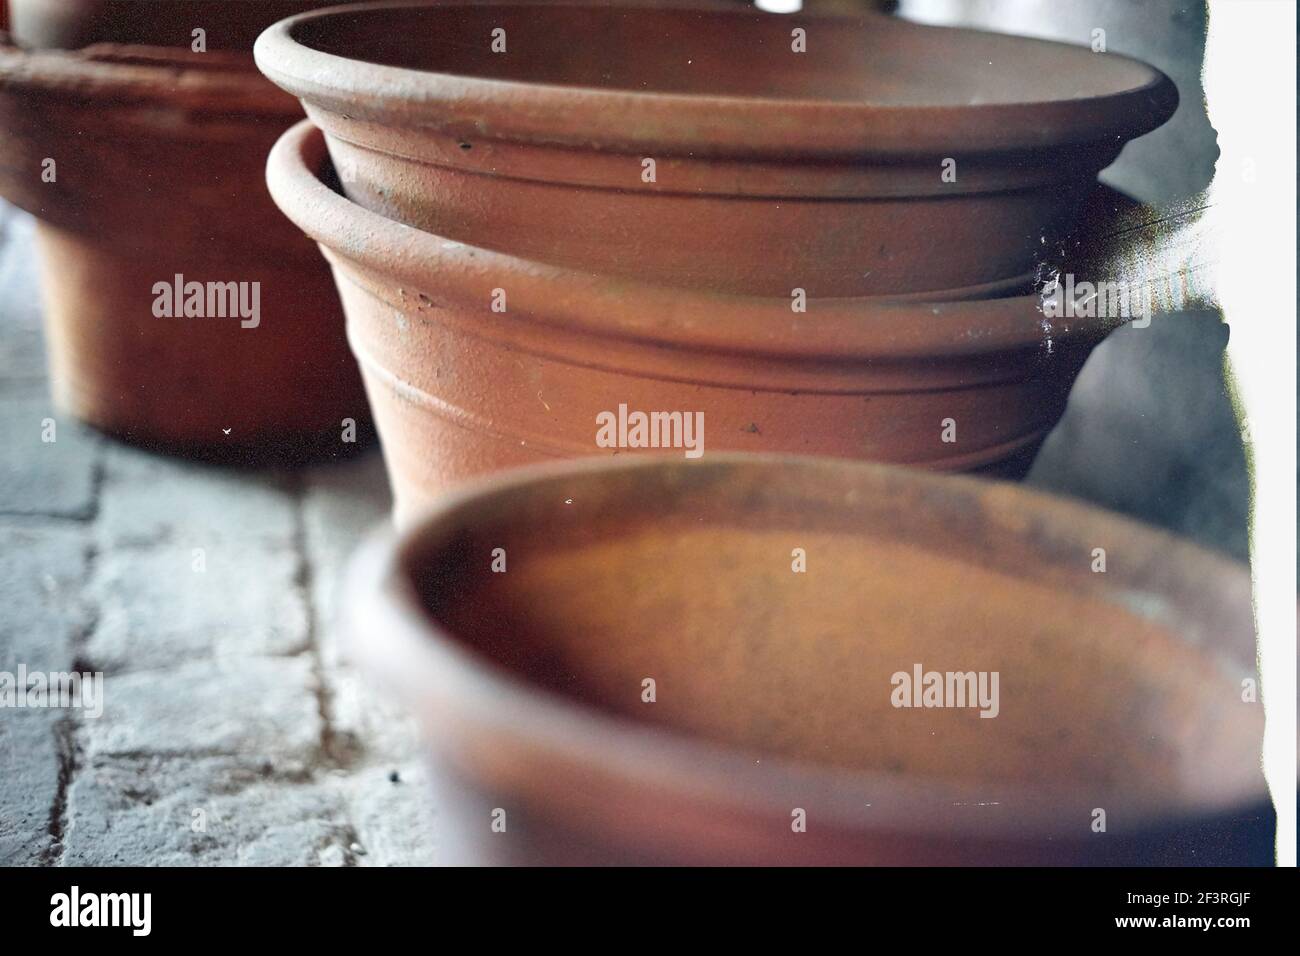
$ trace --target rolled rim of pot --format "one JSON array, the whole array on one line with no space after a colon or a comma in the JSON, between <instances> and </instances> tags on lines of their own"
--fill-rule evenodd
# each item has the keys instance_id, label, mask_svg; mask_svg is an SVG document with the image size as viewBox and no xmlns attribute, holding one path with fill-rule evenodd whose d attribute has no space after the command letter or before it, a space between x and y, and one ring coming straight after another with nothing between
<instances>
[{"instance_id":1,"label":"rolled rim of pot","mask_svg":"<svg viewBox=\"0 0 1300 956\"><path fill-rule=\"evenodd\" d=\"M259 75L248 55L217 51L202 53L149 46L135 46L107 43L95 44L76 50L29 50L0 42L0 92L110 101L116 104L156 104L163 101L170 107L201 115L262 115L280 117L287 121L303 113L299 103Z\"/></svg>"},{"instance_id":2,"label":"rolled rim of pot","mask_svg":"<svg viewBox=\"0 0 1300 956\"><path fill-rule=\"evenodd\" d=\"M869 501L909 498L918 521L947 521L952 536L986 552L981 542L1002 538L1031 543L1041 560L1026 562L1021 554L988 555L981 564L1060 588L1067 579L1091 598L1161 622L1171 628L1160 652L1146 646L1144 660L1183 666L1236 699L1241 675L1253 672L1255 652L1247 568L1181 539L1102 510L1011 484L878 464L783 455L713 453L696 462L648 456L592 459L528 466L458 487L397 537L387 530L369 540L355 556L345 585L344 618L353 655L398 692L409 709L437 708L439 735L456 723L489 752L544 755L535 762L657 794L785 812L815 793L834 811L834 821L853 829L906 833L963 833L988 838L1076 838L1080 823L1063 819L1060 807L1076 801L1078 781L1047 786L905 776L881 769L844 769L728 744L673 726L646 723L549 688L481 649L436 618L428 594L441 578L431 569L438 559L469 545L466 529L513 521L525 527L558 501L599 498L599 514L621 513L611 499L635 489L633 511L681 494L701 501L737 473L748 494L760 497L794 487L817 509L857 509ZM1238 808L1268 800L1258 761L1264 721L1254 710L1235 729L1254 739L1247 726L1258 720L1259 739L1231 772L1188 760L1176 788L1126 803L1125 826L1142 826ZM1088 570L1088 557L1097 540L1109 541L1141 579L1130 590ZM1010 798L989 805L994 790ZM492 760L498 775L510 763ZM510 621L493 620L498 632Z\"/></svg>"},{"instance_id":3,"label":"rolled rim of pot","mask_svg":"<svg viewBox=\"0 0 1300 956\"><path fill-rule=\"evenodd\" d=\"M983 154L1104 143L1112 149L1163 124L1177 108L1178 91L1167 75L1135 59L1044 40L913 23L881 15L845 18L674 8L635 9L498 2L403 0L308 12L270 26L255 43L257 65L270 79L309 104L354 118L474 136L620 152L789 158ZM471 56L462 38L440 40L439 22L470 31L483 46ZM805 30L807 48L823 54L792 52L792 30ZM490 52L496 29L502 30L507 53ZM513 75L510 57L515 50L527 78ZM619 29L636 38L624 47L612 38ZM688 72L709 72L692 85Z\"/></svg>"},{"instance_id":4,"label":"rolled rim of pot","mask_svg":"<svg viewBox=\"0 0 1300 956\"><path fill-rule=\"evenodd\" d=\"M963 359L1039 351L1049 356L1070 346L1092 347L1126 319L1044 315L1040 295L953 302L921 302L860 298L808 299L806 312L796 314L788 298L750 297L679 288L571 270L456 242L383 217L347 199L322 179L329 169L326 141L321 131L305 120L286 131L272 149L267 164L267 187L280 209L331 258L341 258L393 281L412 296L423 295L432 307L456 307L487 311L495 289L505 289L510 309L497 318L525 315L530 325L547 325L600 337L721 353L838 361Z\"/></svg>"}]
</instances>

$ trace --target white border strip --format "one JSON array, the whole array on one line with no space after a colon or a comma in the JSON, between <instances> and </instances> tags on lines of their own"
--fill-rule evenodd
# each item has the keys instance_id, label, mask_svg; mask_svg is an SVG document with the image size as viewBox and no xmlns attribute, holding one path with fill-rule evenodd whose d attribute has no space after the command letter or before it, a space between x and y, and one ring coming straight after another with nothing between
<instances>
[{"instance_id":1,"label":"white border strip","mask_svg":"<svg viewBox=\"0 0 1300 956\"><path fill-rule=\"evenodd\" d=\"M1296 4L1291 0L1219 0L1210 3L1204 81L1210 120L1218 134L1221 152L1210 194L1213 237L1217 237L1217 297L1231 332L1227 352L1244 414L1244 434L1253 458L1252 561L1266 719L1264 769L1277 811L1277 862L1284 866L1296 866L1296 631L1297 617L1296 588L1296 123Z\"/></svg>"}]
</instances>

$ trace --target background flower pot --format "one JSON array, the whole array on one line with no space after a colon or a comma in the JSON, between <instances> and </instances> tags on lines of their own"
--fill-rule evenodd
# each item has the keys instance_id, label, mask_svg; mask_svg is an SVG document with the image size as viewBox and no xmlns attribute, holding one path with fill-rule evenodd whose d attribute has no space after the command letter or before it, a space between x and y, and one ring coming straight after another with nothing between
<instances>
[{"instance_id":1,"label":"background flower pot","mask_svg":"<svg viewBox=\"0 0 1300 956\"><path fill-rule=\"evenodd\" d=\"M788 298L737 297L586 275L470 247L390 221L347 200L322 181L327 162L323 135L304 121L274 147L267 168L272 195L292 221L319 242L332 263L348 317L349 338L363 370L394 487L399 521L408 517L447 485L486 471L540 460L597 454L597 415L618 410L703 412L706 456L716 450L800 452L1019 475L1062 412L1070 384L1088 353L1114 323L1104 319L1044 319L1036 296L953 303L895 303L872 300L809 300L806 313L795 313ZM946 421L953 421L952 441L945 441Z\"/></svg>"},{"instance_id":2,"label":"background flower pot","mask_svg":"<svg viewBox=\"0 0 1300 956\"><path fill-rule=\"evenodd\" d=\"M338 5L327 0L235 0L162 0L156 3L139 0L0 0L0 11L7 5L11 10L13 40L25 48L54 48L71 49L102 42L179 47L191 47L194 29L203 28L206 50L249 50L259 32L276 21L316 7Z\"/></svg>"},{"instance_id":3,"label":"background flower pot","mask_svg":"<svg viewBox=\"0 0 1300 956\"><path fill-rule=\"evenodd\" d=\"M575 269L749 295L788 295L797 287L818 298L920 292L979 284L1032 271L1042 250L1071 229L1080 200L1127 140L1160 125L1176 107L1177 91L1160 72L1132 60L1035 40L919 26L876 15L859 21L696 10L644 10L439 3L311 12L274 25L256 41L257 64L274 82L303 99L309 116L325 131L347 195L368 209L458 241ZM791 50L795 28L806 31L807 54ZM495 30L504 30L505 53L492 52ZM654 181L646 182L647 159L654 161Z\"/></svg>"},{"instance_id":4,"label":"background flower pot","mask_svg":"<svg viewBox=\"0 0 1300 956\"><path fill-rule=\"evenodd\" d=\"M355 653L387 680L420 720L444 788L435 838L447 863L693 863L1014 864L1271 862L1270 816L1261 768L1262 710L1241 700L1241 681L1257 677L1247 569L1143 526L1015 486L823 460L722 455L702 462L587 462L505 476L451 496L395 545L381 541L355 563L346 602ZM896 708L897 673L925 670L999 674L996 715L985 720L977 707ZM1107 574L1092 573L1099 545L1108 552ZM795 549L803 549L806 571L792 571ZM793 832L796 810L806 815L806 832ZM1098 807L1106 810L1104 834L1094 831ZM503 811L506 834L492 831Z\"/></svg>"},{"instance_id":5,"label":"background flower pot","mask_svg":"<svg viewBox=\"0 0 1300 956\"><path fill-rule=\"evenodd\" d=\"M30 52L0 48L0 194L37 217L50 356L57 402L67 411L101 428L138 442L223 454L298 454L322 439L337 451L345 417L365 430L368 412L328 270L312 247L279 213L261 186L262 156L298 112L297 105L249 69L248 56L98 45L78 52ZM228 282L258 284L260 303L257 327L243 327L241 317L158 317L156 283L172 284L179 273L186 282Z\"/></svg>"}]
</instances>

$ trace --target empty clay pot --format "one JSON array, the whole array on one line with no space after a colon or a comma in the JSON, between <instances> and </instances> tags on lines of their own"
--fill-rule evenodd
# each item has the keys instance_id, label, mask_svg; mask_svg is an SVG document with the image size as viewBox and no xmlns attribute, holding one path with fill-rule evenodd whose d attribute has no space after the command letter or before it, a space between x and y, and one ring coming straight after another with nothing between
<instances>
[{"instance_id":1,"label":"empty clay pot","mask_svg":"<svg viewBox=\"0 0 1300 956\"><path fill-rule=\"evenodd\" d=\"M1014 864L1271 862L1270 817L1260 765L1263 719L1259 704L1242 702L1241 681L1256 677L1249 578L1246 569L1152 529L1014 485L828 460L724 455L697 462L637 460L572 463L513 474L452 494L397 542L373 543L354 564L346 605L354 652L390 683L422 724L443 790L434 840L448 863L683 863ZM1106 549L1106 573L1094 573L1097 547Z\"/></svg>"},{"instance_id":2,"label":"empty clay pot","mask_svg":"<svg viewBox=\"0 0 1300 956\"><path fill-rule=\"evenodd\" d=\"M324 131L347 195L368 209L457 241L578 270L748 295L864 296L960 288L1023 274L1072 225L1080 200L1126 142L1170 117L1178 97L1169 78L1137 61L1043 41L918 25L876 15L860 20L773 16L756 12L451 4L375 4L359 10L309 12L269 27L254 47L259 67L275 82L302 99L309 115Z\"/></svg>"},{"instance_id":3,"label":"empty clay pot","mask_svg":"<svg viewBox=\"0 0 1300 956\"><path fill-rule=\"evenodd\" d=\"M1021 474L1061 414L1070 385L1090 350L1110 330L1111 320L1044 318L1036 296L947 303L899 303L860 299L807 300L807 312L795 312L789 299L728 296L584 274L468 246L385 219L347 200L322 180L328 169L323 135L305 121L287 133L272 151L267 172L272 194L289 218L320 244L333 266L348 318L349 338L363 371L394 487L399 521L453 482L511 465L634 449L631 430L611 446L598 445L601 417L635 411L704 415L702 450L787 451L899 462L934 468ZM660 452L681 457L690 450L683 445Z\"/></svg>"},{"instance_id":4,"label":"empty clay pot","mask_svg":"<svg viewBox=\"0 0 1300 956\"><path fill-rule=\"evenodd\" d=\"M138 442L219 455L289 455L339 448L349 418L364 432L369 416L357 370L349 354L336 290L314 247L280 214L259 182L266 150L299 113L298 104L258 76L247 55L102 45L75 52L0 50L0 194L39 218L38 235L53 387L62 408L105 430Z\"/></svg>"}]
</instances>

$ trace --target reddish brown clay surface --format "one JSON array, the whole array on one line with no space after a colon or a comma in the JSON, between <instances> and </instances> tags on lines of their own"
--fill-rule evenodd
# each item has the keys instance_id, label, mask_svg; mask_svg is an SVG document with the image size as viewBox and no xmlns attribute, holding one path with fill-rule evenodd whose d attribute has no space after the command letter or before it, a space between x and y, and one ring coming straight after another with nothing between
<instances>
[{"instance_id":1,"label":"reddish brown clay surface","mask_svg":"<svg viewBox=\"0 0 1300 956\"><path fill-rule=\"evenodd\" d=\"M273 81L303 99L309 115L324 131L347 194L366 208L455 240L570 268L740 294L789 295L794 287L820 297L920 292L972 285L1022 274L1073 224L1079 201L1127 140L1162 124L1176 107L1176 89L1159 71L1128 59L1042 41L923 26L876 15L860 21L712 11L465 5L452 2L307 13L271 27L256 43L258 65ZM805 30L807 53L792 50L794 29ZM493 52L494 30L504 30L505 52Z\"/></svg>"},{"instance_id":2,"label":"reddish brown clay surface","mask_svg":"<svg viewBox=\"0 0 1300 956\"><path fill-rule=\"evenodd\" d=\"M272 194L288 216L321 245L333 266L348 317L350 341L363 370L396 494L398 518L408 516L451 483L499 468L547 459L626 453L627 448L598 446L598 416L620 410L704 415L703 451L784 451L898 462L938 469L1020 474L1062 412L1070 385L1087 354L1111 327L1105 319L1044 319L1035 296L953 303L892 303L869 300L809 300L806 313L793 312L790 300L729 296L591 276L467 246L384 219L349 201L320 180L327 163L323 135L304 121L284 136L272 152L267 171ZM683 457L683 447L661 452Z\"/></svg>"},{"instance_id":3,"label":"reddish brown clay surface","mask_svg":"<svg viewBox=\"0 0 1300 956\"><path fill-rule=\"evenodd\" d=\"M439 775L451 785L435 827L453 862L588 862L985 864L1113 862L1223 862L1242 852L1207 822L1251 819L1267 801L1260 765L1263 719L1259 704L1242 703L1241 681L1257 678L1247 569L1142 526L1012 485L820 459L721 456L698 462L585 462L510 475L448 497L396 544L376 544L355 564L346 604L356 653L392 683L423 725ZM965 705L944 690L943 706L898 706L918 664L926 672L971 674L977 683ZM1107 549L1107 573L1093 573L1096 547ZM1096 808L1106 808L1105 834L1095 832ZM507 837L492 831L503 810Z\"/></svg>"},{"instance_id":4,"label":"reddish brown clay surface","mask_svg":"<svg viewBox=\"0 0 1300 956\"><path fill-rule=\"evenodd\" d=\"M317 7L338 5L327 0L0 0L0 12L7 2L12 9L12 30L14 42L28 48L75 48L102 42L177 47L191 47L195 28L202 29L206 50L249 50L258 34L276 21Z\"/></svg>"},{"instance_id":5,"label":"reddish brown clay surface","mask_svg":"<svg viewBox=\"0 0 1300 956\"><path fill-rule=\"evenodd\" d=\"M357 371L347 348L341 308L328 270L312 246L277 210L262 186L263 156L298 111L297 104L250 70L247 55L170 53L159 48L96 46L77 53L0 51L0 194L40 218L39 237L54 389L61 407L97 426L138 442L212 451L294 453L319 437L337 447L347 417L365 429L368 411ZM236 315L195 317L156 316L156 283L174 284L177 275L190 282L206 283L242 283L248 306L258 289L257 325Z\"/></svg>"}]
</instances>

